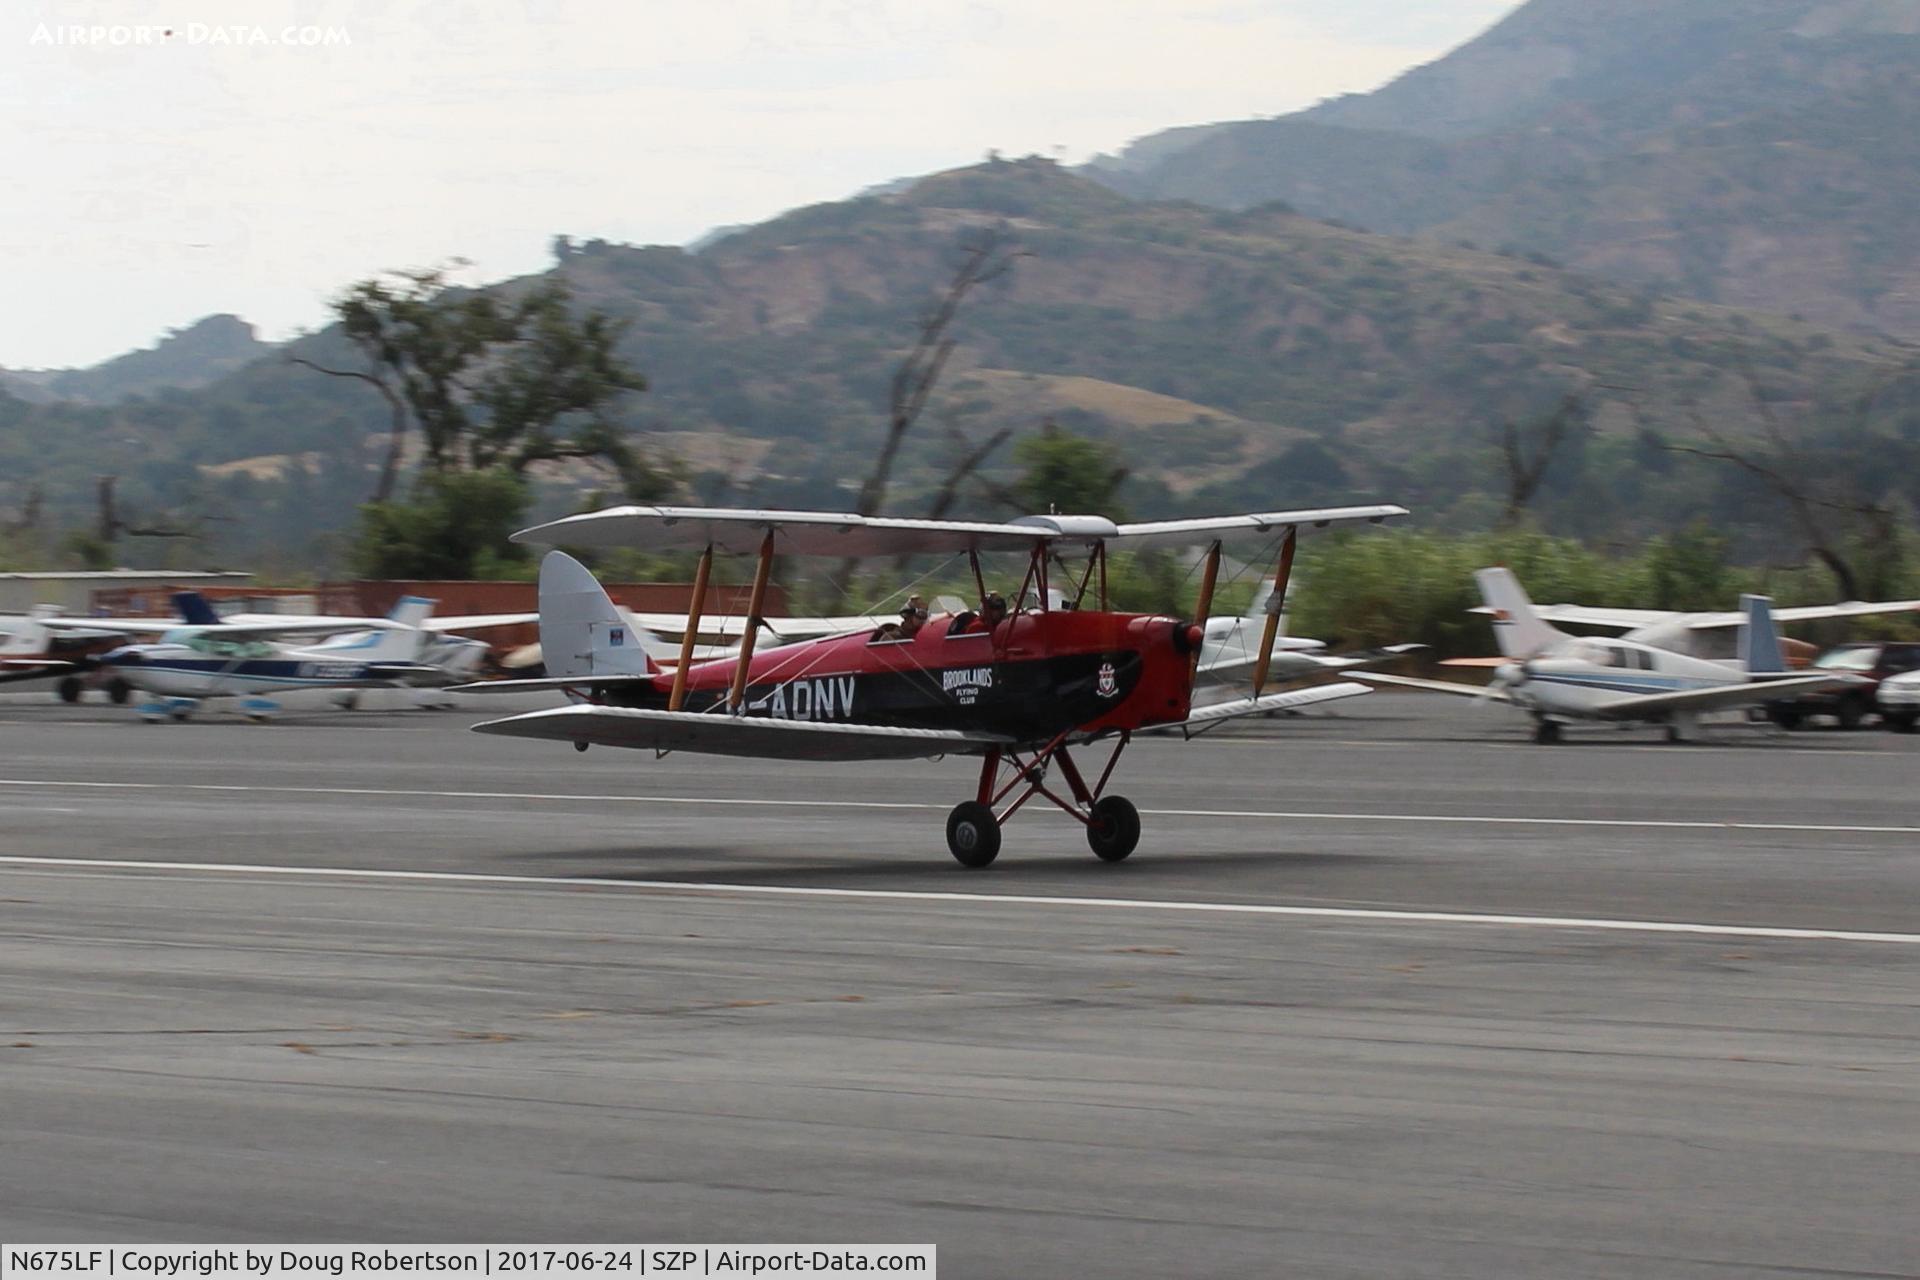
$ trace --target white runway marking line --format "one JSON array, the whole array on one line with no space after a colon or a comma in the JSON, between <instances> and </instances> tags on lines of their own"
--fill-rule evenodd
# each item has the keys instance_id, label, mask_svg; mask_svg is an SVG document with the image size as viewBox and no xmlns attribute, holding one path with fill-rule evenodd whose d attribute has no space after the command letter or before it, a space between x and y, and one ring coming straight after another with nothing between
<instances>
[{"instance_id":1,"label":"white runway marking line","mask_svg":"<svg viewBox=\"0 0 1920 1280\"><path fill-rule=\"evenodd\" d=\"M817 887L727 883L630 880L590 877L576 878L489 873L439 872L256 864L87 859L0 855L0 865L92 871L131 871L226 875L256 875L577 890L582 886L648 893L802 897L979 905L990 904L1040 907L1181 912L1364 921L1401 924L1436 924L1585 931L1630 932L1730 938L1920 945L1920 934L1574 917L1545 917L1457 912L1293 906L1274 904Z\"/></svg>"},{"instance_id":2,"label":"white runway marking line","mask_svg":"<svg viewBox=\"0 0 1920 1280\"><path fill-rule=\"evenodd\" d=\"M116 781L0 779L0 786L161 791L559 802L624 803L764 808L820 808L858 810L946 811L951 805L923 802L672 796L602 793L547 793L227 784L123 782ZM1410 814L1352 812L1213 809L1141 809L1147 816L1446 824L1850 834L1918 835L1920 826L1482 815Z\"/></svg>"}]
</instances>

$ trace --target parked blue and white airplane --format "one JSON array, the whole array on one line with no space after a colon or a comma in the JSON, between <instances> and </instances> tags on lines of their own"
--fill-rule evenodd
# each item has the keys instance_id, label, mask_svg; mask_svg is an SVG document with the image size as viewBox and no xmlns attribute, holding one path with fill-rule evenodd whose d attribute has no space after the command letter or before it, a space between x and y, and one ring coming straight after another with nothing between
<instances>
[{"instance_id":1,"label":"parked blue and white airplane","mask_svg":"<svg viewBox=\"0 0 1920 1280\"><path fill-rule=\"evenodd\" d=\"M1635 722L1664 725L1669 742L1696 739L1703 712L1760 705L1774 699L1861 683L1856 677L1835 673L1797 674L1787 670L1767 597L1743 595L1738 661L1733 664L1690 656L1636 640L1571 636L1541 619L1515 576L1504 567L1478 570L1475 578L1493 619L1496 640L1505 659L1487 688L1357 671L1354 678L1373 684L1416 688L1503 702L1529 712L1535 723L1535 742L1558 743L1563 724L1576 721Z\"/></svg>"},{"instance_id":2,"label":"parked blue and white airplane","mask_svg":"<svg viewBox=\"0 0 1920 1280\"><path fill-rule=\"evenodd\" d=\"M281 709L267 694L308 689L352 691L373 688L438 687L468 679L487 646L428 627L434 601L404 596L385 619L256 615L238 621L221 619L198 593L184 592L173 597L183 622L170 624L156 642L125 645L100 656L99 664L136 689L156 696L136 708L147 720L187 720L206 698L235 697L247 718L264 721ZM152 623L115 620L113 625L131 630L149 629ZM316 643L290 643L300 636L325 636ZM440 619L441 625L454 625L458 619Z\"/></svg>"}]
</instances>

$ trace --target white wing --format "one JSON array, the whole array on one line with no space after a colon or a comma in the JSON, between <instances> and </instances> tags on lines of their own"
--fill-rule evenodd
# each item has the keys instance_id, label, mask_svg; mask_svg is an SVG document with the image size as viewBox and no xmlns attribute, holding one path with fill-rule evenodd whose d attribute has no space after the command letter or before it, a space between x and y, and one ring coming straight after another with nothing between
<instances>
[{"instance_id":1,"label":"white wing","mask_svg":"<svg viewBox=\"0 0 1920 1280\"><path fill-rule=\"evenodd\" d=\"M1699 711L1759 704L1796 694L1817 692L1866 683L1857 677L1845 675L1802 676L1627 698L1593 707L1590 714L1605 719L1630 720L1642 719L1672 711Z\"/></svg>"},{"instance_id":2,"label":"white wing","mask_svg":"<svg viewBox=\"0 0 1920 1280\"><path fill-rule=\"evenodd\" d=\"M978 753L992 747L1013 744L1014 739L985 733L854 724L812 722L629 708L572 706L532 712L472 726L475 732L609 746L738 756L827 761L928 758L951 754Z\"/></svg>"}]
</instances>

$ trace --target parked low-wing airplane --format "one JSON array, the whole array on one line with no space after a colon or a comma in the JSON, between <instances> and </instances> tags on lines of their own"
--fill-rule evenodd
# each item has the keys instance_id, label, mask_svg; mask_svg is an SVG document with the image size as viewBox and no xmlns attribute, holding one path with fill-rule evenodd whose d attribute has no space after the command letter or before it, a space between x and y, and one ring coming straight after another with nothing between
<instances>
[{"instance_id":1,"label":"parked low-wing airplane","mask_svg":"<svg viewBox=\"0 0 1920 1280\"><path fill-rule=\"evenodd\" d=\"M1487 688L1375 673L1356 675L1370 684L1409 687L1504 702L1527 711L1536 722L1535 741L1544 744L1559 742L1563 723L1574 721L1644 722L1665 725L1669 741L1688 741L1697 736L1702 712L1763 704L1772 699L1855 684L1854 677L1827 674L1799 675L1786 670L1768 599L1743 595L1738 665L1692 657L1639 640L1571 636L1542 621L1515 576L1504 567L1478 570L1476 580L1493 618L1496 641L1506 659Z\"/></svg>"},{"instance_id":2,"label":"parked low-wing airplane","mask_svg":"<svg viewBox=\"0 0 1920 1280\"><path fill-rule=\"evenodd\" d=\"M1744 611L1718 612L1685 612L1557 604L1533 606L1535 615L1543 621L1624 633L1624 639L1696 657L1726 659L1735 656L1730 638L1746 620ZM1832 604L1772 609L1775 624L1920 612L1920 600L1870 602L1852 601ZM1818 646L1782 637L1783 656L1802 665L1818 652ZM1473 612L1493 613L1491 605L1483 605Z\"/></svg>"},{"instance_id":3,"label":"parked low-wing airplane","mask_svg":"<svg viewBox=\"0 0 1920 1280\"><path fill-rule=\"evenodd\" d=\"M478 732L598 745L814 760L852 760L976 755L982 758L975 796L952 809L947 822L948 849L964 866L985 867L998 855L1003 825L1036 795L1082 822L1092 851L1109 862L1128 857L1140 837L1139 813L1129 801L1106 790L1121 753L1135 731L1167 725L1198 731L1224 720L1363 694L1367 686L1346 682L1266 695L1277 614L1268 616L1247 697L1195 710L1190 699L1225 539L1262 536L1279 544L1275 589L1284 593L1300 528L1397 519L1405 508L1379 505L1122 525L1094 516L1032 516L1009 523L893 519L819 512L626 507L556 521L514 535L518 541L701 551L690 629L673 673L647 658L591 573L563 552L548 553L540 578L541 637L548 677L471 686L476 692L558 687L585 701L475 725ZM981 612L923 619L912 613L893 626L755 652L756 628L747 627L737 657L704 663L689 661L715 552L753 552L758 556L748 615L757 617L774 556L965 555L973 570ZM1106 571L1108 548L1197 544L1208 547L1194 621L1107 611ZM1026 571L1011 612L992 607L979 557L998 550L1025 555ZM1092 782L1070 750L1098 739L1113 739L1113 754ZM1076 554L1085 564L1061 574L1067 607L1051 607L1048 575Z\"/></svg>"}]
</instances>

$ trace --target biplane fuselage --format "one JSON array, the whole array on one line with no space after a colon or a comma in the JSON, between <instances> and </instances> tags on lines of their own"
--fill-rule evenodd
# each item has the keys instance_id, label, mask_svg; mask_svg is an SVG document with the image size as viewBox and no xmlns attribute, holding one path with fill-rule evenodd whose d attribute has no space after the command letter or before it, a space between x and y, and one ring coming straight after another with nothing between
<instances>
[{"instance_id":1,"label":"biplane fuselage","mask_svg":"<svg viewBox=\"0 0 1920 1280\"><path fill-rule=\"evenodd\" d=\"M1044 741L1069 728L1092 735L1183 721L1189 713L1189 664L1195 641L1191 625L1162 616L1054 610L1009 616L990 632L951 615L932 618L911 638L876 638L868 631L756 652L749 666L743 714L789 720L968 730L998 734L1020 741ZM735 669L732 660L717 660L689 668L685 709L694 712L717 710L727 701ZM607 704L665 709L673 676L662 672L653 683L608 691Z\"/></svg>"}]
</instances>

